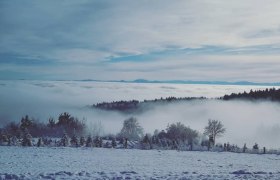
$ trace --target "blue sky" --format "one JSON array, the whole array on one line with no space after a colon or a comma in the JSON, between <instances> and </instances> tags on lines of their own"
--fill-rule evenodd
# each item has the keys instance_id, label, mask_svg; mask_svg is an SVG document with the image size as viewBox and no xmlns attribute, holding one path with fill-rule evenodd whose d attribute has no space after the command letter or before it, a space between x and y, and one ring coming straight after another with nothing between
<instances>
[{"instance_id":1,"label":"blue sky","mask_svg":"<svg viewBox=\"0 0 280 180\"><path fill-rule=\"evenodd\" d=\"M125 0L115 1L104 0L100 1L90 0L63 0L59 1L51 0L47 1L25 0L1 0L0 5L0 79L74 79L129 80L142 78L152 80L194 80L229 81L280 82L280 0L239 0L231 1L217 0L209 1L197 0L151 1L145 0L141 1Z\"/></svg>"}]
</instances>

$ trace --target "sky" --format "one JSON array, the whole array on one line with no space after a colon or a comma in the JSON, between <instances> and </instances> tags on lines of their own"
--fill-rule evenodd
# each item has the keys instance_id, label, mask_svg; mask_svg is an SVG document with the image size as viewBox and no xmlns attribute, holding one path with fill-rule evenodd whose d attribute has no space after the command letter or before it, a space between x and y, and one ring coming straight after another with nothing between
<instances>
[{"instance_id":1,"label":"sky","mask_svg":"<svg viewBox=\"0 0 280 180\"><path fill-rule=\"evenodd\" d=\"M216 0L184 0L162 1L112 0L63 0L59 1L53 0L44 1L30 0L0 0L0 79L8 80L13 79L62 80L81 79L116 80L131 80L141 78L151 80L197 80L222 81L280 82L280 18L280 0L236 0L232 1Z\"/></svg>"}]
</instances>

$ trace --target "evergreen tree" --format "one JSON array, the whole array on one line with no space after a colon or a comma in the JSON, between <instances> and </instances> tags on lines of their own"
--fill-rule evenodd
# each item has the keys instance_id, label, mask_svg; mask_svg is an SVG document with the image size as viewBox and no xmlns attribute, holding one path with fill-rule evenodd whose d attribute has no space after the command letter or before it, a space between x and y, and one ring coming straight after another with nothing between
<instances>
[{"instance_id":1,"label":"evergreen tree","mask_svg":"<svg viewBox=\"0 0 280 180\"><path fill-rule=\"evenodd\" d=\"M16 136L12 136L11 139L11 145L13 145L17 146L18 144L18 138Z\"/></svg>"},{"instance_id":2,"label":"evergreen tree","mask_svg":"<svg viewBox=\"0 0 280 180\"><path fill-rule=\"evenodd\" d=\"M74 133L73 136L71 138L70 142L72 146L78 147L78 139L76 135Z\"/></svg>"},{"instance_id":3,"label":"evergreen tree","mask_svg":"<svg viewBox=\"0 0 280 180\"><path fill-rule=\"evenodd\" d=\"M99 142L99 137L97 135L94 140L94 145L95 147L99 147L100 143Z\"/></svg>"},{"instance_id":4,"label":"evergreen tree","mask_svg":"<svg viewBox=\"0 0 280 180\"><path fill-rule=\"evenodd\" d=\"M2 134L0 137L0 145L3 144L7 143L8 141L8 136L6 134Z\"/></svg>"},{"instance_id":5,"label":"evergreen tree","mask_svg":"<svg viewBox=\"0 0 280 180\"><path fill-rule=\"evenodd\" d=\"M247 149L246 142L243 147L243 153L245 153Z\"/></svg>"},{"instance_id":6,"label":"evergreen tree","mask_svg":"<svg viewBox=\"0 0 280 180\"><path fill-rule=\"evenodd\" d=\"M82 136L80 138L80 146L84 146L86 142L85 138Z\"/></svg>"},{"instance_id":7,"label":"evergreen tree","mask_svg":"<svg viewBox=\"0 0 280 180\"><path fill-rule=\"evenodd\" d=\"M33 120L28 117L30 116L26 115L25 117L22 117L20 127L22 131L23 129L23 131L28 128L32 126L33 124Z\"/></svg>"},{"instance_id":8,"label":"evergreen tree","mask_svg":"<svg viewBox=\"0 0 280 180\"><path fill-rule=\"evenodd\" d=\"M47 125L48 127L53 128L54 128L56 124L54 118L49 118L49 120L47 121L49 121Z\"/></svg>"},{"instance_id":9,"label":"evergreen tree","mask_svg":"<svg viewBox=\"0 0 280 180\"><path fill-rule=\"evenodd\" d=\"M101 137L99 139L99 147L103 147L103 141Z\"/></svg>"},{"instance_id":10,"label":"evergreen tree","mask_svg":"<svg viewBox=\"0 0 280 180\"><path fill-rule=\"evenodd\" d=\"M149 136L147 135L149 134L146 134L141 142L144 149L149 149L147 148L152 149L151 145L151 141Z\"/></svg>"},{"instance_id":11,"label":"evergreen tree","mask_svg":"<svg viewBox=\"0 0 280 180\"><path fill-rule=\"evenodd\" d=\"M8 146L11 146L11 139L12 138L8 137Z\"/></svg>"},{"instance_id":12,"label":"evergreen tree","mask_svg":"<svg viewBox=\"0 0 280 180\"><path fill-rule=\"evenodd\" d=\"M92 136L88 136L86 142L86 147L92 147L93 143L93 141L91 137Z\"/></svg>"},{"instance_id":13,"label":"evergreen tree","mask_svg":"<svg viewBox=\"0 0 280 180\"><path fill-rule=\"evenodd\" d=\"M112 140L112 146L114 149L117 145L116 140L114 137Z\"/></svg>"},{"instance_id":14,"label":"evergreen tree","mask_svg":"<svg viewBox=\"0 0 280 180\"><path fill-rule=\"evenodd\" d=\"M124 148L127 148L128 146L128 139L126 137L123 142L124 142Z\"/></svg>"},{"instance_id":15,"label":"evergreen tree","mask_svg":"<svg viewBox=\"0 0 280 180\"><path fill-rule=\"evenodd\" d=\"M69 145L69 139L67 134L66 133L65 131L61 140L61 145L65 147Z\"/></svg>"},{"instance_id":16,"label":"evergreen tree","mask_svg":"<svg viewBox=\"0 0 280 180\"><path fill-rule=\"evenodd\" d=\"M253 147L254 150L258 150L259 148L257 143L255 143L255 145Z\"/></svg>"},{"instance_id":17,"label":"evergreen tree","mask_svg":"<svg viewBox=\"0 0 280 180\"><path fill-rule=\"evenodd\" d=\"M37 143L37 147L40 147L42 144L42 140L43 139L39 138Z\"/></svg>"},{"instance_id":18,"label":"evergreen tree","mask_svg":"<svg viewBox=\"0 0 280 180\"><path fill-rule=\"evenodd\" d=\"M28 129L25 128L23 134L22 146L32 146L32 137L29 132Z\"/></svg>"}]
</instances>

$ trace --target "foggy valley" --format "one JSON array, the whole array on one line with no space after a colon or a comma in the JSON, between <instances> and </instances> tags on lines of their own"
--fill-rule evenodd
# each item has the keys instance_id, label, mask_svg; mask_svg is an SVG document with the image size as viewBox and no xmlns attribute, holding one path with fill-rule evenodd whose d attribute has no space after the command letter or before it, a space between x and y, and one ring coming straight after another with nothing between
<instances>
[{"instance_id":1,"label":"foggy valley","mask_svg":"<svg viewBox=\"0 0 280 180\"><path fill-rule=\"evenodd\" d=\"M57 118L60 113L67 112L80 119L85 119L88 127L94 126L98 123L102 124L104 134L114 134L119 132L122 126L122 121L132 116L136 117L146 133L153 133L155 129L162 130L166 129L167 125L176 122L181 122L186 125L203 133L203 129L207 123L208 119L217 119L224 123L227 130L224 136L218 139L218 142L223 143L229 142L241 146L245 143L251 147L254 143L271 148L279 148L280 126L280 104L276 102L264 101L255 101L257 102L237 100L225 101L214 99L227 94L236 93L245 91L266 89L266 86L200 85L174 84L148 84L126 83L90 82L67 81L1 81L1 90L0 88L1 99L0 106L1 110L0 114L2 126L11 121L19 122L22 116L28 115L43 122L47 122L50 117ZM162 97L164 98L169 96L180 97L197 97L204 96L211 99L203 100L196 100L159 105L153 105L143 112L132 114L109 111L99 110L87 107L90 105L104 101L108 102L122 100L149 100Z\"/></svg>"}]
</instances>

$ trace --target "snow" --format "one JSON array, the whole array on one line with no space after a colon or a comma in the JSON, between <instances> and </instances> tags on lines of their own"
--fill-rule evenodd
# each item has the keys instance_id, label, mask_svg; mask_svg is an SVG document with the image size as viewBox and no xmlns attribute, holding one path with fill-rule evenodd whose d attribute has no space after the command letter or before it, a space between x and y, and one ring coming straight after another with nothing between
<instances>
[{"instance_id":1,"label":"snow","mask_svg":"<svg viewBox=\"0 0 280 180\"><path fill-rule=\"evenodd\" d=\"M29 147L25 148L21 147L0 146L0 179L37 179L41 178L52 179L280 179L280 155L266 154L264 155L222 152L178 151L172 150L148 150L126 149L85 148L58 147L54 148L46 147Z\"/></svg>"}]
</instances>

